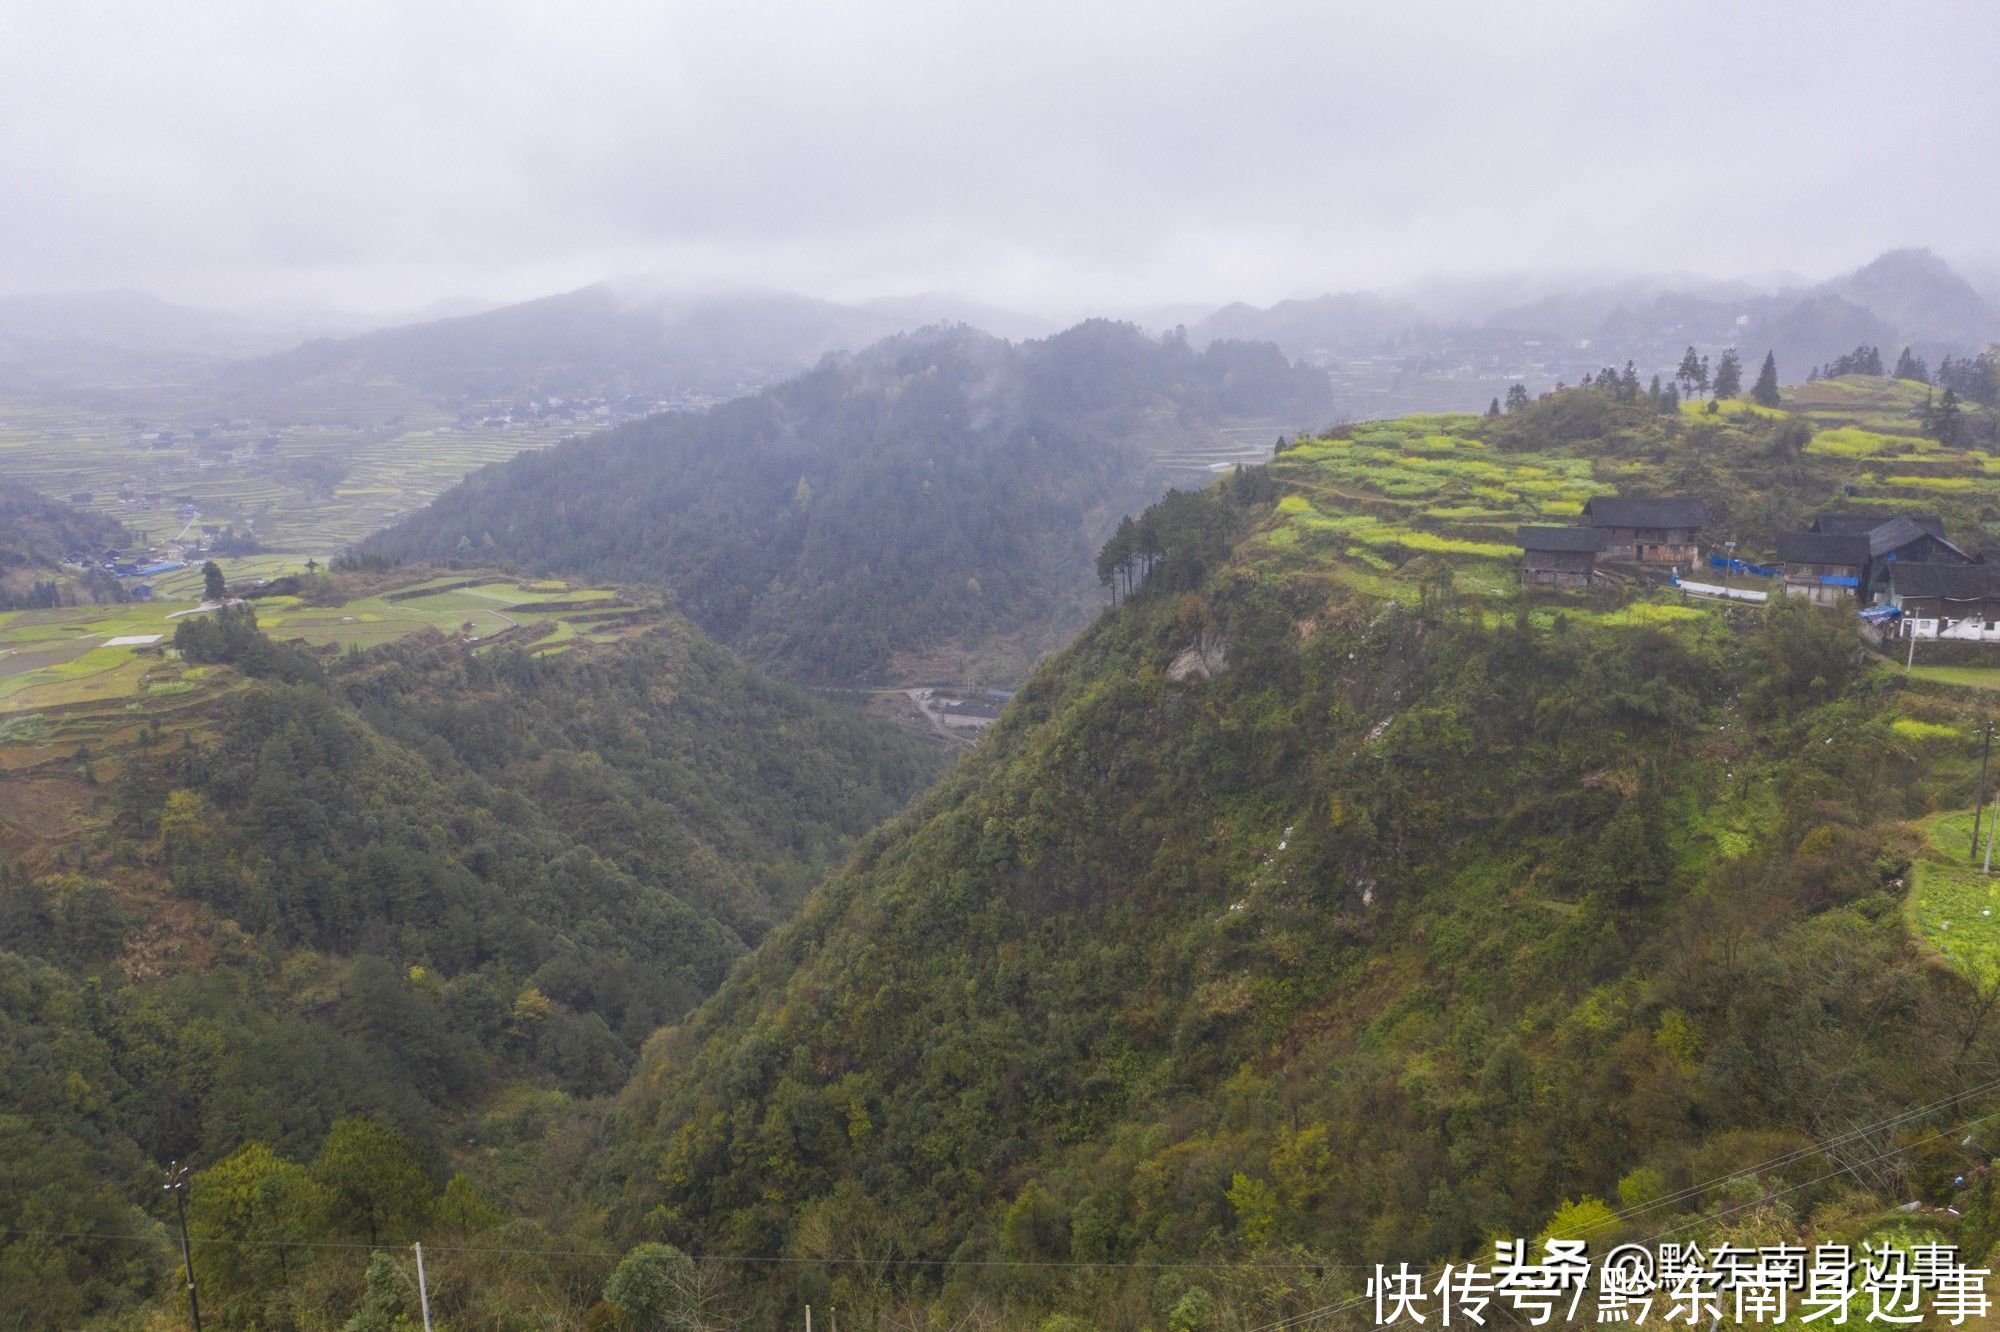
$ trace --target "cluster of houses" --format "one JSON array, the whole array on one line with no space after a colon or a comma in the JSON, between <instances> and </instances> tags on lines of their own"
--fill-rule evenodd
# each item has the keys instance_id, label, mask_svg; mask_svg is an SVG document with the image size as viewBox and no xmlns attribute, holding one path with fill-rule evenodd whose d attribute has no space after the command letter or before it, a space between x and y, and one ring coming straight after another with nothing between
<instances>
[{"instance_id":1,"label":"cluster of houses","mask_svg":"<svg viewBox=\"0 0 2000 1332\"><path fill-rule=\"evenodd\" d=\"M1776 578L1783 593L1823 603L1855 605L1865 617L1902 637L2000 641L2000 563L1989 563L1948 540L1941 520L1933 514L1851 508L1819 514L1806 530L1775 536L1776 566L1762 567L1717 556L1711 564ZM1694 568L1700 557L1700 534L1710 515L1699 498L1609 496L1588 500L1576 525L1518 528L1523 583L1587 588L1600 578L1599 561Z\"/></svg>"}]
</instances>

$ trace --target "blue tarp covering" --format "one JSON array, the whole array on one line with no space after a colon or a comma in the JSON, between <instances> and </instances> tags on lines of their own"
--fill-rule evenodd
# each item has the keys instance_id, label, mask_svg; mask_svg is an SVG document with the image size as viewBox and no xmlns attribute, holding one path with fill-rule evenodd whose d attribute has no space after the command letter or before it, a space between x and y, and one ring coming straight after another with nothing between
<instances>
[{"instance_id":1,"label":"blue tarp covering","mask_svg":"<svg viewBox=\"0 0 2000 1332\"><path fill-rule=\"evenodd\" d=\"M1780 571L1775 567L1754 565L1740 560L1713 554L1708 561L1709 567L1722 571L1736 573L1744 573L1761 577L1776 577Z\"/></svg>"},{"instance_id":2,"label":"blue tarp covering","mask_svg":"<svg viewBox=\"0 0 2000 1332\"><path fill-rule=\"evenodd\" d=\"M1818 581L1821 585L1836 586L1851 588L1858 587L1858 577L1850 575L1821 575Z\"/></svg>"}]
</instances>

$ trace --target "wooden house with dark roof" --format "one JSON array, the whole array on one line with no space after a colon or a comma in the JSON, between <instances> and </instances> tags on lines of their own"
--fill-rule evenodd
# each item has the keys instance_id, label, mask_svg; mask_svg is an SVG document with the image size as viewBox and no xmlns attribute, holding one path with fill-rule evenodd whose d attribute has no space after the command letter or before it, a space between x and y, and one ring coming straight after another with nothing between
<instances>
[{"instance_id":1,"label":"wooden house with dark roof","mask_svg":"<svg viewBox=\"0 0 2000 1332\"><path fill-rule=\"evenodd\" d=\"M1775 539L1776 553L1782 567L1781 586L1785 595L1800 596L1822 604L1859 599L1869 564L1869 541L1864 533L1809 532L1779 533Z\"/></svg>"},{"instance_id":2,"label":"wooden house with dark roof","mask_svg":"<svg viewBox=\"0 0 2000 1332\"><path fill-rule=\"evenodd\" d=\"M2000 565L1899 562L1888 569L1888 603L1900 612L1899 635L1907 637L1976 641L2000 641Z\"/></svg>"},{"instance_id":3,"label":"wooden house with dark roof","mask_svg":"<svg viewBox=\"0 0 2000 1332\"><path fill-rule=\"evenodd\" d=\"M1945 537L1943 524L1936 514L1882 509L1847 509L1818 514L1807 533L1782 534L1777 540L1780 560L1785 564L1786 592L1800 595L1806 588L1823 588L1852 575L1854 596L1864 607L1888 598L1890 569L1899 564L1971 565L1979 561ZM1839 599L1831 594L1814 599Z\"/></svg>"},{"instance_id":4,"label":"wooden house with dark roof","mask_svg":"<svg viewBox=\"0 0 2000 1332\"><path fill-rule=\"evenodd\" d=\"M1519 577L1524 584L1564 586L1589 586L1595 578L1595 559L1605 544L1605 534L1591 527L1522 526L1517 529L1517 543L1523 550Z\"/></svg>"},{"instance_id":5,"label":"wooden house with dark roof","mask_svg":"<svg viewBox=\"0 0 2000 1332\"><path fill-rule=\"evenodd\" d=\"M1942 519L1933 513L1895 509L1855 507L1824 512L1815 517L1809 530L1817 533L1840 534L1865 534L1896 518L1906 518L1923 530L1941 538L1946 534Z\"/></svg>"},{"instance_id":6,"label":"wooden house with dark roof","mask_svg":"<svg viewBox=\"0 0 2000 1332\"><path fill-rule=\"evenodd\" d=\"M1699 559L1698 534L1707 521L1706 505L1700 498L1607 496L1588 499L1583 508L1583 523L1605 534L1604 557L1653 563L1692 564Z\"/></svg>"}]
</instances>

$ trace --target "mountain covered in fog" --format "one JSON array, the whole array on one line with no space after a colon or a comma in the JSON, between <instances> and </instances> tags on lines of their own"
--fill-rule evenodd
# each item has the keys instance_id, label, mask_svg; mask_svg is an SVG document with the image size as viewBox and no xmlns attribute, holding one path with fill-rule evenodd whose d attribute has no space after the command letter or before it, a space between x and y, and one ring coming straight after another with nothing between
<instances>
[{"instance_id":1,"label":"mountain covered in fog","mask_svg":"<svg viewBox=\"0 0 2000 1332\"><path fill-rule=\"evenodd\" d=\"M2000 338L2000 309L1944 260L1925 248L1891 250L1854 272L1819 285L1817 293L1838 298L1870 312L1907 341L1975 351Z\"/></svg>"},{"instance_id":2,"label":"mountain covered in fog","mask_svg":"<svg viewBox=\"0 0 2000 1332\"><path fill-rule=\"evenodd\" d=\"M134 290L0 294L0 384L15 392L85 384L188 383L202 380L231 359L272 353L344 317L330 313L244 313L193 307Z\"/></svg>"},{"instance_id":3,"label":"mountain covered in fog","mask_svg":"<svg viewBox=\"0 0 2000 1332\"><path fill-rule=\"evenodd\" d=\"M963 328L900 336L704 414L666 414L480 471L366 548L396 558L507 560L529 568L666 584L707 630L796 676L837 681L879 677L900 654L974 648L1016 635L1029 658L1077 625L1098 599L1091 558L1110 525L1164 488L1159 448L1211 436L1228 420L1274 419L1289 427L1323 418L1331 403L1323 373L1287 362L1270 344L1217 343L1198 353L1182 338L1154 339L1129 326L1095 320L1044 340L1014 344Z\"/></svg>"},{"instance_id":4,"label":"mountain covered in fog","mask_svg":"<svg viewBox=\"0 0 2000 1332\"><path fill-rule=\"evenodd\" d=\"M1358 291L1260 308L1229 305L1190 327L1195 343L1221 336L1272 340L1288 353L1333 368L1343 411L1366 416L1419 407L1476 408L1514 381L1541 388L1632 361L1642 376L1671 372L1688 345L1712 355L1732 345L1753 362L1772 351L1785 377L1796 379L1863 344L1880 347L1892 359L1906 345L1928 360L1971 354L2000 339L2000 308L1932 251L1914 248L1892 250L1853 272L1822 282L1766 286L1677 275L1578 285L1544 283L1535 295L1524 294L1528 281L1436 287L1411 300ZM1495 301L1491 293L1512 289L1511 298Z\"/></svg>"},{"instance_id":5,"label":"mountain covered in fog","mask_svg":"<svg viewBox=\"0 0 2000 1332\"><path fill-rule=\"evenodd\" d=\"M1201 344L1220 339L1269 340L1294 355L1304 355L1316 348L1341 346L1392 338L1433 321L1419 306L1406 300L1363 292L1347 292L1310 299L1285 301L1264 309L1239 302L1222 307L1192 327L1189 335Z\"/></svg>"},{"instance_id":6,"label":"mountain covered in fog","mask_svg":"<svg viewBox=\"0 0 2000 1332\"><path fill-rule=\"evenodd\" d=\"M727 396L795 374L829 352L857 349L897 332L935 323L972 321L1001 335L1039 329L1025 317L935 294L852 305L777 292L688 295L656 291L641 283L604 283L459 317L400 325L346 338L324 338L232 367L224 382L247 390L387 378L444 400L681 393Z\"/></svg>"}]
</instances>

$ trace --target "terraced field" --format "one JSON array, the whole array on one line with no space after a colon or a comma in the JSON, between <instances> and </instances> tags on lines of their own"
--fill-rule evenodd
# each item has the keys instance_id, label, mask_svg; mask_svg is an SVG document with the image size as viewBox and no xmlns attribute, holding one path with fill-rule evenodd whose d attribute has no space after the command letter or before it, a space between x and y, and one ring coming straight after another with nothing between
<instances>
[{"instance_id":1,"label":"terraced field","mask_svg":"<svg viewBox=\"0 0 2000 1332\"><path fill-rule=\"evenodd\" d=\"M461 429L437 411L414 410L391 425L359 426L324 421L245 429L198 439L184 426L167 442L146 439L138 418L43 402L0 400L0 471L58 498L88 492L88 508L114 516L150 544L172 538L194 525L229 525L275 551L323 559L429 501L472 470L575 433L572 427ZM199 516L192 524L180 515L181 500L191 501Z\"/></svg>"},{"instance_id":2,"label":"terraced field","mask_svg":"<svg viewBox=\"0 0 2000 1332\"><path fill-rule=\"evenodd\" d=\"M333 606L311 606L290 595L256 600L259 623L272 637L339 649L373 647L428 628L461 638L480 652L502 637L527 640L536 654L567 650L579 642L608 642L644 630L646 610L609 589L576 587L549 581L526 583L497 577L457 575L413 581ZM169 649L177 619L199 612L196 601L185 598L123 605L0 613L0 718L85 705L111 705L137 709L149 699L193 693L204 677L200 669L184 667Z\"/></svg>"},{"instance_id":3,"label":"terraced field","mask_svg":"<svg viewBox=\"0 0 2000 1332\"><path fill-rule=\"evenodd\" d=\"M1448 567L1457 587L1491 597L1513 597L1517 525L1568 523L1592 496L1614 493L1632 477L1657 470L1657 461L1579 449L1499 449L1485 439L1493 424L1477 414L1429 414L1345 427L1287 450L1273 466L1293 492L1279 504L1280 521L1260 537L1277 562L1338 579L1373 595L1415 600L1424 577ZM1791 416L1811 425L1812 436L1784 484L1802 498L1794 520L1802 523L1812 509L1841 502L1939 512L1954 538L1975 547L2000 536L2000 459L1976 449L1945 446L1918 433L1925 386L1902 381L1859 377L1801 385L1780 410L1734 399L1711 412L1706 402L1682 405L1689 440L1706 430L1710 460L1691 474L1693 487L1719 497L1730 492L1729 469L1747 464L1769 471L1769 423ZM1732 531L1746 556L1767 557L1779 518L1738 515ZM1612 616L1703 614L1680 606L1677 594L1668 600L1605 611Z\"/></svg>"},{"instance_id":4,"label":"terraced field","mask_svg":"<svg viewBox=\"0 0 2000 1332\"><path fill-rule=\"evenodd\" d=\"M1264 536L1278 550L1336 551L1345 558L1333 566L1348 583L1378 596L1416 592L1414 580L1399 588L1397 575L1415 556L1449 556L1456 578L1465 586L1496 594L1511 589L1517 551L1512 539L1519 523L1568 521L1590 496L1614 492L1615 484L1597 478L1589 459L1538 453L1499 452L1478 437L1483 418L1472 415L1427 415L1366 424L1345 435L1310 440L1286 452L1274 466L1297 489L1278 505L1282 523Z\"/></svg>"}]
</instances>

